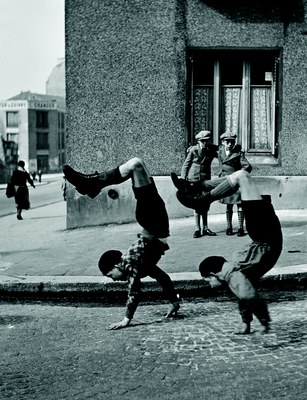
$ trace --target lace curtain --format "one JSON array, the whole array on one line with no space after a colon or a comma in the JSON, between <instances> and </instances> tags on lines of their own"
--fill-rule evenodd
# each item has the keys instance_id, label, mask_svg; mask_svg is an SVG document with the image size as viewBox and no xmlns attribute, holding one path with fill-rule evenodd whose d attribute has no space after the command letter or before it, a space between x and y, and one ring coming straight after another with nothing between
<instances>
[{"instance_id":1,"label":"lace curtain","mask_svg":"<svg viewBox=\"0 0 307 400\"><path fill-rule=\"evenodd\" d=\"M251 88L251 97L250 108L247 108L247 112L250 112L250 137L247 138L248 148L250 149L271 151L272 147L272 127L271 88ZM241 115L243 106L249 107L248 105L242 104L242 88L224 88L222 92L222 98L221 127L223 132L228 130L237 134L237 142L241 144L242 134L249 131L247 127L243 127Z\"/></svg>"},{"instance_id":2,"label":"lace curtain","mask_svg":"<svg viewBox=\"0 0 307 400\"><path fill-rule=\"evenodd\" d=\"M237 136L237 142L241 144L241 132L242 130L240 122L241 100L242 88L222 88L222 99L221 122L221 133L228 131L235 133Z\"/></svg>"},{"instance_id":3,"label":"lace curtain","mask_svg":"<svg viewBox=\"0 0 307 400\"><path fill-rule=\"evenodd\" d=\"M219 135L227 130L237 134L237 142L242 144L242 134L250 134L246 139L248 149L252 149L260 151L271 151L272 147L272 95L271 88L251 88L251 95L250 104L243 104L242 99L242 88L239 87L235 88L223 88L220 115L220 123L221 123ZM210 87L201 87L194 90L193 104L194 106L194 113L193 138L201 130L206 129L212 131L213 123L213 89ZM243 107L247 107L247 112L250 113L250 127L243 126L242 117L242 111Z\"/></svg>"},{"instance_id":4,"label":"lace curtain","mask_svg":"<svg viewBox=\"0 0 307 400\"><path fill-rule=\"evenodd\" d=\"M272 123L271 100L271 88L252 88L251 95L251 142L250 147L259 150L272 150Z\"/></svg>"},{"instance_id":5,"label":"lace curtain","mask_svg":"<svg viewBox=\"0 0 307 400\"><path fill-rule=\"evenodd\" d=\"M207 87L202 87L200 88L196 88L193 93L194 93L193 103L194 107L194 119L193 134L193 138L200 130L208 130L212 132L213 126L213 88Z\"/></svg>"}]
</instances>

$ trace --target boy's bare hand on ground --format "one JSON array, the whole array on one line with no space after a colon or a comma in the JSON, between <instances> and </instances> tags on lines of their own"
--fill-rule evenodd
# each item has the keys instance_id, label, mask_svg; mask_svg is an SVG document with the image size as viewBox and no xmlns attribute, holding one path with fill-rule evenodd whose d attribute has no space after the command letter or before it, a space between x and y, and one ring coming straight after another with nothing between
<instances>
[{"instance_id":1,"label":"boy's bare hand on ground","mask_svg":"<svg viewBox=\"0 0 307 400\"><path fill-rule=\"evenodd\" d=\"M128 326L130 322L130 321L131 320L126 317L124 317L123 320L117 323L112 324L109 328L109 330L115 330L124 328Z\"/></svg>"}]
</instances>

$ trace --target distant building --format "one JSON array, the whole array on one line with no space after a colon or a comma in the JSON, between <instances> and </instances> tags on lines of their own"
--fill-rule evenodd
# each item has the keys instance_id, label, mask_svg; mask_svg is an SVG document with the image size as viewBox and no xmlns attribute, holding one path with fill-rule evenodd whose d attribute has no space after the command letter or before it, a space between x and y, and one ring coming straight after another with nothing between
<instances>
[{"instance_id":1,"label":"distant building","mask_svg":"<svg viewBox=\"0 0 307 400\"><path fill-rule=\"evenodd\" d=\"M16 167L18 160L18 144L12 141L6 140L2 137L2 141L0 143L0 183L7 182L11 176L12 172Z\"/></svg>"},{"instance_id":2,"label":"distant building","mask_svg":"<svg viewBox=\"0 0 307 400\"><path fill-rule=\"evenodd\" d=\"M27 91L20 94L9 99L0 101L0 135L2 138L2 151L4 159L2 161L7 169L14 169L16 166L17 159L23 159L29 172L43 170L44 173L61 171L65 160L65 98L60 96L38 94ZM2 175L2 180L5 179Z\"/></svg>"},{"instance_id":3,"label":"distant building","mask_svg":"<svg viewBox=\"0 0 307 400\"><path fill-rule=\"evenodd\" d=\"M55 66L50 74L48 79L46 83L46 94L49 95L53 95L58 96L65 97L65 58L63 58L58 60L58 64Z\"/></svg>"}]
</instances>

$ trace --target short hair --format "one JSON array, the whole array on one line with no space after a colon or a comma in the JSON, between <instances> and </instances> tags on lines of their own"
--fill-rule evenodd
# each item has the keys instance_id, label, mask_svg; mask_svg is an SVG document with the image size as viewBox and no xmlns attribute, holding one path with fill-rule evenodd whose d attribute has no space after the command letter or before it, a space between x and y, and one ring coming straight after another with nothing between
<instances>
[{"instance_id":1,"label":"short hair","mask_svg":"<svg viewBox=\"0 0 307 400\"><path fill-rule=\"evenodd\" d=\"M23 169L25 166L25 162L21 160L19 161L18 162L18 166L22 167Z\"/></svg>"},{"instance_id":2,"label":"short hair","mask_svg":"<svg viewBox=\"0 0 307 400\"><path fill-rule=\"evenodd\" d=\"M202 261L199 266L199 270L202 277L207 277L212 273L216 273L220 272L226 260L224 257L220 256L209 256Z\"/></svg>"},{"instance_id":3,"label":"short hair","mask_svg":"<svg viewBox=\"0 0 307 400\"><path fill-rule=\"evenodd\" d=\"M118 264L121 260L122 253L118 250L109 250L102 254L99 260L98 265L99 268L102 274L105 275L113 269L116 264Z\"/></svg>"}]
</instances>

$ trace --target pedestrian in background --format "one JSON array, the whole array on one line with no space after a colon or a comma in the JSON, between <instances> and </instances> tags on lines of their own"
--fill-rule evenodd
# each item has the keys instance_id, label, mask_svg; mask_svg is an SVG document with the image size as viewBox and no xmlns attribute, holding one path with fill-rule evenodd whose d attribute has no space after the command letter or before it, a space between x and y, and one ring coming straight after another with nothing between
<instances>
[{"instance_id":1,"label":"pedestrian in background","mask_svg":"<svg viewBox=\"0 0 307 400\"><path fill-rule=\"evenodd\" d=\"M22 221L22 210L28 210L30 207L29 192L27 182L35 189L34 183L29 174L25 169L25 162L21 160L18 163L17 169L14 171L11 177L11 182L15 187L15 201L17 208L17 219Z\"/></svg>"},{"instance_id":2,"label":"pedestrian in background","mask_svg":"<svg viewBox=\"0 0 307 400\"><path fill-rule=\"evenodd\" d=\"M241 149L241 145L236 144L236 134L227 131L220 136L222 142L218 150L219 170L219 176L224 176L229 175L238 170L243 169L250 173L252 171L252 167L246 158L244 153ZM237 192L224 198L220 199L220 203L226 204L226 220L227 224L226 235L234 235L232 222L233 216L233 210L235 203L237 206L238 226L237 236L241 237L244 236L244 214L242 209L240 189Z\"/></svg>"},{"instance_id":3,"label":"pedestrian in background","mask_svg":"<svg viewBox=\"0 0 307 400\"><path fill-rule=\"evenodd\" d=\"M65 176L63 176L63 181L61 187L63 195L64 201L68 200L67 199L67 181Z\"/></svg>"},{"instance_id":4,"label":"pedestrian in background","mask_svg":"<svg viewBox=\"0 0 307 400\"><path fill-rule=\"evenodd\" d=\"M31 173L33 181L37 181L36 176L36 171L34 171Z\"/></svg>"},{"instance_id":5,"label":"pedestrian in background","mask_svg":"<svg viewBox=\"0 0 307 400\"><path fill-rule=\"evenodd\" d=\"M218 146L210 143L211 131L203 130L198 133L195 137L197 144L190 147L186 158L183 164L181 172L181 178L192 183L198 183L202 181L211 179L211 165L214 158L217 158L217 154ZM216 236L216 233L211 231L208 227L208 213L209 209L202 208L194 211L195 230L193 236L195 238L199 238L202 236ZM201 226L201 221L202 223L202 229Z\"/></svg>"},{"instance_id":6,"label":"pedestrian in background","mask_svg":"<svg viewBox=\"0 0 307 400\"><path fill-rule=\"evenodd\" d=\"M38 171L39 182L41 182L42 178L42 171L40 168Z\"/></svg>"}]
</instances>

